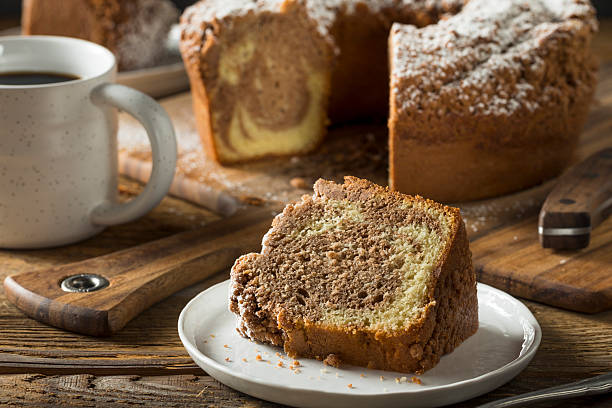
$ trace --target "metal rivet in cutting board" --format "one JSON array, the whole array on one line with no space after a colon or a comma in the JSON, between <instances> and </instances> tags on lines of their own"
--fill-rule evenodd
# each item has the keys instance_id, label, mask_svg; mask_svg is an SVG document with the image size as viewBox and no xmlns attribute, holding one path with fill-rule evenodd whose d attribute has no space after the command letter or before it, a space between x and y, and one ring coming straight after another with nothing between
<instances>
[{"instance_id":1,"label":"metal rivet in cutting board","mask_svg":"<svg viewBox=\"0 0 612 408\"><path fill-rule=\"evenodd\" d=\"M78 275L73 275L66 278L61 282L61 289L66 292L91 292L103 289L109 286L109 281L105 278L99 275L93 274L76 274Z\"/></svg>"}]
</instances>

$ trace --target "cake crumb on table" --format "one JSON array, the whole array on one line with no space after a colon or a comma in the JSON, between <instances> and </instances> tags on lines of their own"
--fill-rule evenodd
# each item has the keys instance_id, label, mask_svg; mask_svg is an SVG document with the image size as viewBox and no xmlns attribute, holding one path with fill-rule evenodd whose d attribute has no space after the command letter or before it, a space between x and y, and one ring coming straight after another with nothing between
<instances>
[{"instance_id":1,"label":"cake crumb on table","mask_svg":"<svg viewBox=\"0 0 612 408\"><path fill-rule=\"evenodd\" d=\"M305 179L301 177L294 177L289 182L292 187L299 189L307 189L308 187Z\"/></svg>"},{"instance_id":2,"label":"cake crumb on table","mask_svg":"<svg viewBox=\"0 0 612 408\"><path fill-rule=\"evenodd\" d=\"M240 201L248 205L255 206L261 206L264 204L264 200L258 197L253 196L241 195L239 198Z\"/></svg>"}]
</instances>

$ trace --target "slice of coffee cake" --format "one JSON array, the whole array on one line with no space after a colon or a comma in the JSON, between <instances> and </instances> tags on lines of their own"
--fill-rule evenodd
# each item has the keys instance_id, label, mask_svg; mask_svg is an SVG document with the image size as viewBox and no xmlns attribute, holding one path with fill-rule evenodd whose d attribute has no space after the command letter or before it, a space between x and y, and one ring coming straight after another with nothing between
<instances>
[{"instance_id":1,"label":"slice of coffee cake","mask_svg":"<svg viewBox=\"0 0 612 408\"><path fill-rule=\"evenodd\" d=\"M346 363L380 369L420 373L435 366L443 354L448 353L478 329L476 284L465 227L458 210L418 197L403 195L354 177L346 177L343 186L324 180L316 181L314 195L287 207L273 222L272 227L263 240L263 252L244 255L237 260L231 271L230 310L238 315L238 332L252 339L283 347L289 355L324 359L332 353Z\"/></svg>"}]
</instances>

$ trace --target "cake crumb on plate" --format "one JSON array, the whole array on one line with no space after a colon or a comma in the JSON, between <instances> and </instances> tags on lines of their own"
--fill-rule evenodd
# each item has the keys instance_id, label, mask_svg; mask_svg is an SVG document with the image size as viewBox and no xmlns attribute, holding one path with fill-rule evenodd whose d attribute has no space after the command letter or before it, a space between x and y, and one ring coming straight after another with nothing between
<instances>
[{"instance_id":1,"label":"cake crumb on plate","mask_svg":"<svg viewBox=\"0 0 612 408\"><path fill-rule=\"evenodd\" d=\"M337 367L335 368L340 368L342 362L340 358L340 357L335 354L329 354L323 361L324 364L330 366Z\"/></svg>"}]
</instances>

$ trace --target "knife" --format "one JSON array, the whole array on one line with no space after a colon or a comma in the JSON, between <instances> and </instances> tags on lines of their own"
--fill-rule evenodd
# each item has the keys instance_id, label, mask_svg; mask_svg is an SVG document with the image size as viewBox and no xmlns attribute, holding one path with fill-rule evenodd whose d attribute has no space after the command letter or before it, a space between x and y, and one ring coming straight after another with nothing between
<instances>
[{"instance_id":1,"label":"knife","mask_svg":"<svg viewBox=\"0 0 612 408\"><path fill-rule=\"evenodd\" d=\"M587 247L590 240L591 231L607 218L612 212L612 148L608 148L594 154L563 174L545 201L539 215L538 233L540 242L543 248L564 249L578 249Z\"/></svg>"},{"instance_id":2,"label":"knife","mask_svg":"<svg viewBox=\"0 0 612 408\"><path fill-rule=\"evenodd\" d=\"M5 291L9 300L30 317L50 325L78 333L95 336L108 336L120 330L132 319L153 304L182 289L229 268L241 254L260 250L262 237L270 227L275 211L269 208L262 208L215 222L198 229L184 232L117 252L71 264L21 273L7 277L4 282Z\"/></svg>"}]
</instances>

